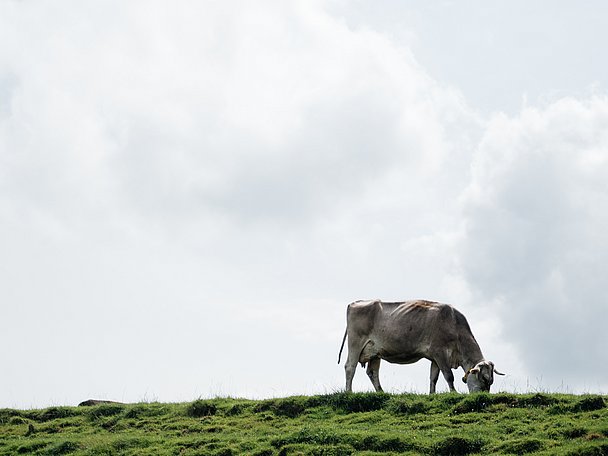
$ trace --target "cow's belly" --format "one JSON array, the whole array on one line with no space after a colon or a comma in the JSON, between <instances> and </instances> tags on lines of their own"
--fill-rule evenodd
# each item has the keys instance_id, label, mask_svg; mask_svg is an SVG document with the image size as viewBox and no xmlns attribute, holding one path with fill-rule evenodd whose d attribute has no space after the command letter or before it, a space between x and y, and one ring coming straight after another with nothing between
<instances>
[{"instance_id":1,"label":"cow's belly","mask_svg":"<svg viewBox=\"0 0 608 456\"><path fill-rule=\"evenodd\" d=\"M419 350L414 349L403 344L399 346L386 344L386 341L375 339L369 339L365 344L359 358L359 363L365 363L375 358L380 358L391 363L402 364L409 364L414 363L427 356Z\"/></svg>"},{"instance_id":2,"label":"cow's belly","mask_svg":"<svg viewBox=\"0 0 608 456\"><path fill-rule=\"evenodd\" d=\"M403 364L411 364L429 356L430 343L426 340L421 340L421 337L385 337L382 338L382 343L377 345L381 347L379 355L382 359L392 363Z\"/></svg>"},{"instance_id":3,"label":"cow's belly","mask_svg":"<svg viewBox=\"0 0 608 456\"><path fill-rule=\"evenodd\" d=\"M400 353L402 354L396 353L380 353L380 358L381 358L391 363L402 364L409 364L414 363L425 357L420 354L411 354L413 353L406 354Z\"/></svg>"}]
</instances>

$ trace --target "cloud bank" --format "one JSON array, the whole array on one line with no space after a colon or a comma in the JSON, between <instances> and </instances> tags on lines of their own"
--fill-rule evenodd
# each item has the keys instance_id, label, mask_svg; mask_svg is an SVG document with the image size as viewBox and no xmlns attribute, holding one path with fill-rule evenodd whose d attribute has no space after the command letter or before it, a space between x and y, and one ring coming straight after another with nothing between
<instances>
[{"instance_id":1,"label":"cloud bank","mask_svg":"<svg viewBox=\"0 0 608 456\"><path fill-rule=\"evenodd\" d=\"M566 98L540 107L525 107L518 115L481 118L456 88L441 84L420 65L408 46L372 29L352 26L317 2L185 4L131 2L127 5L29 2L5 2L0 8L0 243L2 345L15 347L3 356L11 374L2 379L0 402L8 407L73 403L94 395L132 402L140 399L181 400L212 394L263 396L332 390L342 385L342 368L334 365L348 301L363 298L403 299L420 297L452 302L465 311L485 352L505 370L517 365L515 376L565 380L570 388L606 388L600 371L584 378L559 371L565 353L570 374L588 365L588 356L601 358L600 317L605 300L599 273L606 262L605 217L601 209L606 197L606 99L600 95L585 99ZM382 372L396 388L426 390L427 366L386 368ZM358 374L359 388L369 388L364 375Z\"/></svg>"},{"instance_id":2,"label":"cloud bank","mask_svg":"<svg viewBox=\"0 0 608 456\"><path fill-rule=\"evenodd\" d=\"M558 382L590 389L606 384L600 375L583 375L586 361L592 365L603 357L603 349L608 341L603 327L608 299L602 274L608 259L607 216L604 210L608 196L608 98L598 95L585 100L565 98L543 108L527 107L516 117L497 116L490 121L472 162L472 182L463 195L464 221L466 234L462 247L462 266L468 282L482 298L493 302L504 325L504 336L515 343L530 372L535 372L553 386Z\"/></svg>"}]
</instances>

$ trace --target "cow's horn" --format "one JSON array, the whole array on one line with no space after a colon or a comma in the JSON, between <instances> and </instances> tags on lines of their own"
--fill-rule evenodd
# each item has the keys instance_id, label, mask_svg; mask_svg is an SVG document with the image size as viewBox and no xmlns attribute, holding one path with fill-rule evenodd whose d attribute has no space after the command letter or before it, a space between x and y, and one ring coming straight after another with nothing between
<instances>
[{"instance_id":1,"label":"cow's horn","mask_svg":"<svg viewBox=\"0 0 608 456\"><path fill-rule=\"evenodd\" d=\"M494 370L493 370L495 374L503 376L507 374L502 373L498 371L494 368Z\"/></svg>"}]
</instances>

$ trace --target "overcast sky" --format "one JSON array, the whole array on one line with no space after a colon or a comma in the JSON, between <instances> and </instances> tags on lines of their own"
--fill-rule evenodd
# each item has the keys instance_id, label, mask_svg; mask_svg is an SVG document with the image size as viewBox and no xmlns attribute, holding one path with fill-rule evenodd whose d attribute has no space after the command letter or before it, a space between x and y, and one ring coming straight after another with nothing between
<instances>
[{"instance_id":1,"label":"overcast sky","mask_svg":"<svg viewBox=\"0 0 608 456\"><path fill-rule=\"evenodd\" d=\"M344 387L344 370L335 363L344 331L346 305L356 299L432 299L453 304L466 315L485 356L508 376L496 379L495 391L608 392L608 287L608 82L606 2L593 2L332 0L324 1L0 1L0 407L37 407L75 404L90 397L123 401L183 401L216 396L266 397L333 392ZM381 377L385 390L427 392L429 361L407 366L382 365ZM363 368L355 376L356 390L372 390Z\"/></svg>"}]
</instances>

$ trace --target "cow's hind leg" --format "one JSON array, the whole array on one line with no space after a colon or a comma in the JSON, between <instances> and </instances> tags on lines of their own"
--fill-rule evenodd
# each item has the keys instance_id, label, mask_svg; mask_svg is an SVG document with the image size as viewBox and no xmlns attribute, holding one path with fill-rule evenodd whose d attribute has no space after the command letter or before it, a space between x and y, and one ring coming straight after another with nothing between
<instances>
[{"instance_id":1,"label":"cow's hind leg","mask_svg":"<svg viewBox=\"0 0 608 456\"><path fill-rule=\"evenodd\" d=\"M439 367L435 361L431 361L430 374L430 394L434 394L436 391L436 386L438 379L440 371Z\"/></svg>"},{"instance_id":2,"label":"cow's hind leg","mask_svg":"<svg viewBox=\"0 0 608 456\"><path fill-rule=\"evenodd\" d=\"M356 368L357 363L352 364L347 361L346 365L345 366L346 384L345 388L347 393L348 392L352 392L352 383Z\"/></svg>"},{"instance_id":3,"label":"cow's hind leg","mask_svg":"<svg viewBox=\"0 0 608 456\"><path fill-rule=\"evenodd\" d=\"M379 358L373 358L368 362L367 371L366 369L367 374L371 381L374 387L377 392L382 392L383 390L380 384L379 379L379 370L381 359Z\"/></svg>"},{"instance_id":4,"label":"cow's hind leg","mask_svg":"<svg viewBox=\"0 0 608 456\"><path fill-rule=\"evenodd\" d=\"M346 387L346 392L352 392L352 384L358 362L358 357L360 352L360 348L353 344L349 343L348 352L348 356L345 365Z\"/></svg>"}]
</instances>

